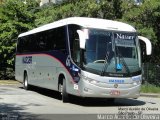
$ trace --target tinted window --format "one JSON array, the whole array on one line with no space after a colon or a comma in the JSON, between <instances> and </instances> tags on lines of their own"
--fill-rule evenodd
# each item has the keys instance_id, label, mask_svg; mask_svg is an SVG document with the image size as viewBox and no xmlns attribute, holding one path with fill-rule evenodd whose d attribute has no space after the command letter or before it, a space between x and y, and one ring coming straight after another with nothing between
<instances>
[{"instance_id":1,"label":"tinted window","mask_svg":"<svg viewBox=\"0 0 160 120\"><path fill-rule=\"evenodd\" d=\"M22 38L18 38L17 47L17 53L21 53L22 51L23 45L22 41L23 43Z\"/></svg>"},{"instance_id":2,"label":"tinted window","mask_svg":"<svg viewBox=\"0 0 160 120\"><path fill-rule=\"evenodd\" d=\"M79 36L77 32L77 30L80 30L80 26L74 25L68 25L69 37L70 45L71 55L74 62L78 64L76 65L80 65L80 53L79 40Z\"/></svg>"},{"instance_id":3,"label":"tinted window","mask_svg":"<svg viewBox=\"0 0 160 120\"><path fill-rule=\"evenodd\" d=\"M17 50L18 53L29 52L37 52L53 50L59 50L63 52L66 52L66 40L65 27L61 27L57 28L41 32L31 35L26 36L19 38L18 37Z\"/></svg>"}]
</instances>

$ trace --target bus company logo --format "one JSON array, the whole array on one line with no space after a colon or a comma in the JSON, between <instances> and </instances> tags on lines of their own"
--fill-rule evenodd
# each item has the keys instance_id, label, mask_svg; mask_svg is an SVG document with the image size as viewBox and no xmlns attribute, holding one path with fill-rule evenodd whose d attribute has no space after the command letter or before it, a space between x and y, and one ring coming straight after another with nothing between
<instances>
[{"instance_id":1,"label":"bus company logo","mask_svg":"<svg viewBox=\"0 0 160 120\"><path fill-rule=\"evenodd\" d=\"M120 84L124 83L124 80L116 80L112 79L114 80L109 80L109 83L119 83Z\"/></svg>"},{"instance_id":2,"label":"bus company logo","mask_svg":"<svg viewBox=\"0 0 160 120\"><path fill-rule=\"evenodd\" d=\"M116 33L116 38L118 39L122 39L133 40L134 38L134 36L130 35L120 34Z\"/></svg>"},{"instance_id":3,"label":"bus company logo","mask_svg":"<svg viewBox=\"0 0 160 120\"><path fill-rule=\"evenodd\" d=\"M22 63L25 64L32 64L32 56L26 56L22 58Z\"/></svg>"}]
</instances>

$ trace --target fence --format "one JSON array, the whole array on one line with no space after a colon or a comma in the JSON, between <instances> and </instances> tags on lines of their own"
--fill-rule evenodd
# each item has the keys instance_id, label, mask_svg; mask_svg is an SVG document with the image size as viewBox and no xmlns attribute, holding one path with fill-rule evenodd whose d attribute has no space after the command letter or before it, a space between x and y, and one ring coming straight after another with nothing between
<instances>
[{"instance_id":1,"label":"fence","mask_svg":"<svg viewBox=\"0 0 160 120\"><path fill-rule=\"evenodd\" d=\"M142 79L143 77L142 84L152 84L158 86L160 86L160 65L149 63L144 63L143 66L143 70L142 71L143 75Z\"/></svg>"}]
</instances>

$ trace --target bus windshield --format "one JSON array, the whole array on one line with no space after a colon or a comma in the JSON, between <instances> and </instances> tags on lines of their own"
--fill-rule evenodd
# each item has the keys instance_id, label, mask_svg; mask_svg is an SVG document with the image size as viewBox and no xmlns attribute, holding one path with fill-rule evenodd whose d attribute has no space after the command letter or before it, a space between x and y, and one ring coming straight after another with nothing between
<instances>
[{"instance_id":1,"label":"bus windshield","mask_svg":"<svg viewBox=\"0 0 160 120\"><path fill-rule=\"evenodd\" d=\"M89 36L87 40L86 41L86 47L83 55L84 65L83 65L85 70L96 74L110 76L120 76L118 77L131 76L137 74L137 75L141 72L141 68L140 51L137 37L136 33L118 32L107 31L103 30L93 29L89 29L88 32Z\"/></svg>"}]
</instances>

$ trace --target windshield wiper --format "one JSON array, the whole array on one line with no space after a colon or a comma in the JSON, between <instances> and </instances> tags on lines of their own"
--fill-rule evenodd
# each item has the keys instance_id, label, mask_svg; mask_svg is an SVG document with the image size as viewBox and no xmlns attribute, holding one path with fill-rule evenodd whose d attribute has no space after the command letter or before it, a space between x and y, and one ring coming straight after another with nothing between
<instances>
[{"instance_id":1,"label":"windshield wiper","mask_svg":"<svg viewBox=\"0 0 160 120\"><path fill-rule=\"evenodd\" d=\"M104 64L104 65L100 74L102 76L104 76L104 74L108 67L108 64L106 64L110 61L108 61L109 53L107 50L106 55L104 61L105 59Z\"/></svg>"},{"instance_id":2,"label":"windshield wiper","mask_svg":"<svg viewBox=\"0 0 160 120\"><path fill-rule=\"evenodd\" d=\"M129 76L131 76L131 74L127 64L126 63L123 57L118 48L117 46L117 51L119 59L120 57L120 62L122 59L122 64L123 64Z\"/></svg>"}]
</instances>

